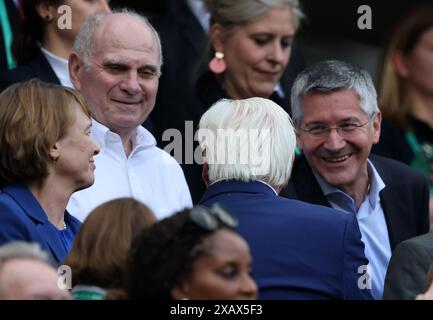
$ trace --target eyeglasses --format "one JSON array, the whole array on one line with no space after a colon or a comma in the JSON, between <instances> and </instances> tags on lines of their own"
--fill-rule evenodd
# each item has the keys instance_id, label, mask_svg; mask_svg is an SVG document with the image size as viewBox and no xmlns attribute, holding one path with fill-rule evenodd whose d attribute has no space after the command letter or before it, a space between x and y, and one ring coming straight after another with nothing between
<instances>
[{"instance_id":1,"label":"eyeglasses","mask_svg":"<svg viewBox=\"0 0 433 320\"><path fill-rule=\"evenodd\" d=\"M238 220L226 210L219 204L215 203L211 208L209 208L202 206L195 206L190 210L189 217L195 224L204 229L210 231L216 230L221 227L226 227L234 229L238 226Z\"/></svg>"},{"instance_id":2,"label":"eyeglasses","mask_svg":"<svg viewBox=\"0 0 433 320\"><path fill-rule=\"evenodd\" d=\"M374 117L375 113L373 113L366 122L360 124L355 122L347 122L335 127L331 127L324 125L318 124L320 125L315 125L307 129L301 127L300 130L318 138L323 138L328 137L332 130L336 130L336 131L341 137L345 137L349 136L354 133L355 130L363 127L370 122L373 117Z\"/></svg>"}]
</instances>

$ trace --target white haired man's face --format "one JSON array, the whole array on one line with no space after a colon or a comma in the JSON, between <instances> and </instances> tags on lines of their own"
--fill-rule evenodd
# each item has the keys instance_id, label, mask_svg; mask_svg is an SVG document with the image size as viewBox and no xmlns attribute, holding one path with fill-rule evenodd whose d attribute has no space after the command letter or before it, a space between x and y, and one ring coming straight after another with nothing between
<instances>
[{"instance_id":1,"label":"white haired man's face","mask_svg":"<svg viewBox=\"0 0 433 320\"><path fill-rule=\"evenodd\" d=\"M91 108L95 119L115 132L121 135L135 129L145 121L154 107L159 81L159 52L154 34L149 28L136 18L123 14L114 14L104 19L95 34L90 66L85 66L79 58L71 56L70 62L71 78L75 86L84 96Z\"/></svg>"}]
</instances>

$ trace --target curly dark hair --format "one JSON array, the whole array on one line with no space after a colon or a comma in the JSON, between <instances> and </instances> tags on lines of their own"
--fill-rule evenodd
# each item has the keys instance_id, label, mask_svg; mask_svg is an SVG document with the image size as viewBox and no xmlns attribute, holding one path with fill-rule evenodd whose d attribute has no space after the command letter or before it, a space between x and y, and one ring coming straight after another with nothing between
<instances>
[{"instance_id":1,"label":"curly dark hair","mask_svg":"<svg viewBox=\"0 0 433 320\"><path fill-rule=\"evenodd\" d=\"M193 270L193 265L197 258L208 253L210 248L202 245L205 239L217 231L223 229L229 229L233 231L233 228L223 224L218 225L214 230L206 230L195 223L190 217L191 209L187 209L160 221L141 233L134 242L131 250L128 285L128 294L130 299L172 300L170 292L180 281L190 275Z\"/></svg>"}]
</instances>

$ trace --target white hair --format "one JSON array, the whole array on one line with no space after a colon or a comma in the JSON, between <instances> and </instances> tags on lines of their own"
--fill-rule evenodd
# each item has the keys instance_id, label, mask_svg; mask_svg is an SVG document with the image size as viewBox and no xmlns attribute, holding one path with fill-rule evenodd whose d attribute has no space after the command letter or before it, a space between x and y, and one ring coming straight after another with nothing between
<instances>
[{"instance_id":1,"label":"white hair","mask_svg":"<svg viewBox=\"0 0 433 320\"><path fill-rule=\"evenodd\" d=\"M101 12L90 15L83 24L75 39L73 50L79 55L86 67L90 66L94 41L93 37L103 19L109 15L121 13L126 14L141 21L144 25L148 27L154 36L155 42L157 46L158 54L158 73L160 76L161 69L163 62L162 50L160 38L157 31L152 25L147 18L129 9L124 8L119 10L115 10L110 13L103 13Z\"/></svg>"},{"instance_id":2,"label":"white hair","mask_svg":"<svg viewBox=\"0 0 433 320\"><path fill-rule=\"evenodd\" d=\"M209 167L208 175L210 183L220 180L236 180L246 182L258 180L264 181L274 187L280 187L287 183L290 177L296 144L296 137L290 117L281 107L269 99L255 97L250 99L237 100L223 99L214 104L202 117L199 124L198 138L201 147L205 154L205 159Z\"/></svg>"}]
</instances>

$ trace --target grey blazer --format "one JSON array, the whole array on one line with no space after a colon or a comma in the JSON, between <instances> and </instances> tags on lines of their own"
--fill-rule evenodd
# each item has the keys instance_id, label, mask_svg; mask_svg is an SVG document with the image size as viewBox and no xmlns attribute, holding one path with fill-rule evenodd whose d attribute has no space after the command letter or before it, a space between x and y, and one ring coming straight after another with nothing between
<instances>
[{"instance_id":1,"label":"grey blazer","mask_svg":"<svg viewBox=\"0 0 433 320\"><path fill-rule=\"evenodd\" d=\"M402 242L398 245L392 255L388 268L385 280L384 292L383 299L392 300L398 299L407 300L411 300L415 299L416 295L426 291L426 276L430 266L433 262L433 231L426 234L409 239Z\"/></svg>"}]
</instances>

